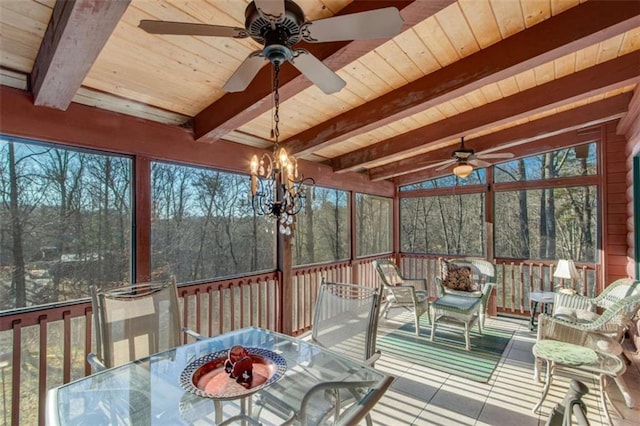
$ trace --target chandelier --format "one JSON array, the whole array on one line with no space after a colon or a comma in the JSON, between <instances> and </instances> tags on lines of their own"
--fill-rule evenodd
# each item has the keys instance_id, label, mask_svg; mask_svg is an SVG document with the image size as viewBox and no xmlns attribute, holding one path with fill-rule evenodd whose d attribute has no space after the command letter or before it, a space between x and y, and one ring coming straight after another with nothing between
<instances>
[{"instance_id":1,"label":"chandelier","mask_svg":"<svg viewBox=\"0 0 640 426\"><path fill-rule=\"evenodd\" d=\"M267 216L277 221L280 233L284 235L291 235L294 228L294 216L300 212L305 202L307 187L315 184L314 179L304 177L298 170L298 164L294 156L289 156L284 148L279 147L279 77L280 65L279 61L274 61L273 97L274 101L273 127L271 131L271 136L274 140L273 155L266 153L260 157L253 155L250 165L251 179L251 199L254 210L257 214Z\"/></svg>"}]
</instances>

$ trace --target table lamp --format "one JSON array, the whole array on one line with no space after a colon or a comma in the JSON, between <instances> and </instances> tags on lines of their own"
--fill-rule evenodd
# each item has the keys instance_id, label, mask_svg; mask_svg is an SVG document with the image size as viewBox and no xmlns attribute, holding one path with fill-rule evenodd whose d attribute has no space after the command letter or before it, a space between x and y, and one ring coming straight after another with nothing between
<instances>
[{"instance_id":1,"label":"table lamp","mask_svg":"<svg viewBox=\"0 0 640 426\"><path fill-rule=\"evenodd\" d=\"M564 281L564 279L568 279L572 281L578 278L579 275L574 263L572 260L560 259L558 262L556 269L553 276L557 278L560 278ZM564 288L564 282L560 287L560 292L573 294L576 291L572 288Z\"/></svg>"}]
</instances>

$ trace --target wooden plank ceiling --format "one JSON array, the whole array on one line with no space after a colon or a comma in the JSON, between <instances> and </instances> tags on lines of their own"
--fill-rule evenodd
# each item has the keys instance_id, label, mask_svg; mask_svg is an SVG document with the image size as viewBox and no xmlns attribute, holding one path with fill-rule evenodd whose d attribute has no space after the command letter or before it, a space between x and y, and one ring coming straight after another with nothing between
<instances>
[{"instance_id":1,"label":"wooden plank ceiling","mask_svg":"<svg viewBox=\"0 0 640 426\"><path fill-rule=\"evenodd\" d=\"M624 116L640 77L640 1L524 0L466 0L392 1L296 0L310 20L390 6L398 7L405 22L401 33L392 39L308 44L300 43L347 82L345 89L327 96L289 64L283 64L281 76L280 139L289 151L304 159L330 163L336 172L353 171L368 173L372 180L391 179L401 185L452 172L448 169L438 173L433 168L449 158L461 135L476 152L513 152L519 157L536 151L585 142L588 127ZM243 27L247 0L132 0L102 1L4 0L0 3L0 84L33 91L35 104L62 109L75 102L165 123L193 128L194 143L214 143L221 139L262 148L269 147L272 122L271 67L266 65L244 92L226 94L221 88L249 53L260 47L252 39L151 35L138 28L139 20L146 19L201 23Z\"/></svg>"}]
</instances>

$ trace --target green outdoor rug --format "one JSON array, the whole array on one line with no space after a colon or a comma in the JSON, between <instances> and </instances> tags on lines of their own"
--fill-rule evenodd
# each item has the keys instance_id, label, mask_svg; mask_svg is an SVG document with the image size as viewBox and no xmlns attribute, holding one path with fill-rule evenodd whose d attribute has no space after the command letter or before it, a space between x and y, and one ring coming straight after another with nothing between
<instances>
[{"instance_id":1,"label":"green outdoor rug","mask_svg":"<svg viewBox=\"0 0 640 426\"><path fill-rule=\"evenodd\" d=\"M451 374L484 383L488 381L499 362L503 352L514 332L502 330L489 326L485 327L483 335L478 334L476 325L471 333L471 351L465 351L464 335L462 330L444 325L438 325L434 342L429 341L431 328L426 319L421 317L421 336L416 336L413 322L402 325L398 330L383 336L379 336L377 340L377 348L384 353L402 359L409 359L417 364Z\"/></svg>"}]
</instances>

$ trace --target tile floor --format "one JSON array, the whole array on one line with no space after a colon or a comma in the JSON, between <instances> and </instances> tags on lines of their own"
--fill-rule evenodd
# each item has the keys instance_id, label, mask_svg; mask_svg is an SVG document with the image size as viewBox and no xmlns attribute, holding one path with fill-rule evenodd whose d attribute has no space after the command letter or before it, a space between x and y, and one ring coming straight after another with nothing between
<instances>
[{"instance_id":1,"label":"tile floor","mask_svg":"<svg viewBox=\"0 0 640 426\"><path fill-rule=\"evenodd\" d=\"M529 331L527 320L499 317L487 319L488 325L513 330L514 334L489 382L479 383L418 365L414 365L410 361L383 354L376 364L377 368L397 377L390 388L372 411L373 423L380 425L512 425L516 426L545 425L549 411L557 403L561 401L568 387L570 376L560 372L556 375L551 389L539 413L534 415L531 410L541 394L543 385L532 380L534 358L531 349L535 341L535 332ZM588 420L592 426L607 424L599 404L597 381L590 376L574 376L589 387L590 391L583 399L587 405ZM608 388L610 397L626 418L621 419L610 409L614 425L630 426L640 424L640 407L627 409L617 387L613 383ZM625 378L636 401L640 406L640 360L636 359L635 363L629 366ZM383 335L413 319L408 313L401 313L388 319L380 318L378 336Z\"/></svg>"}]
</instances>

